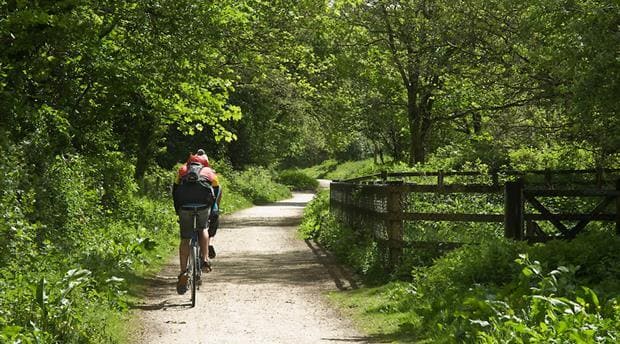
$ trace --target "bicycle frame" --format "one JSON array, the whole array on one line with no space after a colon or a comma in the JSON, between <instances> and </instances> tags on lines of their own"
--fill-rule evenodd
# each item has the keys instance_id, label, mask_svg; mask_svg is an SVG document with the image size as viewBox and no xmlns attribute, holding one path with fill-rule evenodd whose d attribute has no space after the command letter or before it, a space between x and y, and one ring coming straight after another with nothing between
<instances>
[{"instance_id":1,"label":"bicycle frame","mask_svg":"<svg viewBox=\"0 0 620 344\"><path fill-rule=\"evenodd\" d=\"M188 259L189 283L191 286L191 306L195 308L196 300L196 291L199 289L198 284L201 278L202 273L201 268L200 252L198 220L199 211L211 208L206 204L188 204L182 206L182 209L192 211L193 228L192 236L190 240L190 253Z\"/></svg>"}]
</instances>

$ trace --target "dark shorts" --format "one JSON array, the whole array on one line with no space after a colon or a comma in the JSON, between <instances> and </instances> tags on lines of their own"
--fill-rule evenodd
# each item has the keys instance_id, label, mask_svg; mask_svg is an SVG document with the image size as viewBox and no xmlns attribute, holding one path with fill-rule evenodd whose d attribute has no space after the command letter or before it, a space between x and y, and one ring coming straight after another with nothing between
<instances>
[{"instance_id":1,"label":"dark shorts","mask_svg":"<svg viewBox=\"0 0 620 344\"><path fill-rule=\"evenodd\" d=\"M184 239L191 239L194 228L194 224L193 211L185 210L181 209L179 212L180 236ZM210 209L199 210L197 218L196 225L199 231L203 231L207 227L208 219L209 219Z\"/></svg>"}]
</instances>

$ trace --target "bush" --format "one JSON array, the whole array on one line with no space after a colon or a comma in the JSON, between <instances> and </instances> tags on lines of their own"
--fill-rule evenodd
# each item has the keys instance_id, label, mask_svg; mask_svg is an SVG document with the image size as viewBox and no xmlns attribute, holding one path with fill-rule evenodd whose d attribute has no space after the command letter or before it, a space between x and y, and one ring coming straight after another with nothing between
<instances>
[{"instance_id":1,"label":"bush","mask_svg":"<svg viewBox=\"0 0 620 344\"><path fill-rule=\"evenodd\" d=\"M42 241L34 240L40 231L40 226L17 220L10 225L9 236L11 243L6 249L9 259L5 259L0 267L0 287L7 292L0 294L0 342L14 342L87 343L116 342L122 339L109 325L122 316L128 301L125 296L128 285L124 280L151 263L159 252L169 250L168 242L177 238L177 226L174 211L170 204L139 198L132 198L126 202L127 208L121 213L108 213L94 217L83 223L79 232L75 229L75 234Z\"/></svg>"},{"instance_id":2,"label":"bush","mask_svg":"<svg viewBox=\"0 0 620 344\"><path fill-rule=\"evenodd\" d=\"M151 167L146 172L143 178L139 182L139 191L140 195L146 196L157 199L168 199L172 197L171 190L176 177L176 171L168 170L158 167Z\"/></svg>"},{"instance_id":3,"label":"bush","mask_svg":"<svg viewBox=\"0 0 620 344\"><path fill-rule=\"evenodd\" d=\"M324 227L324 222L329 215L329 193L325 190L318 192L315 196L307 205L304 211L302 222L299 228L300 233L304 239L317 238Z\"/></svg>"},{"instance_id":4,"label":"bush","mask_svg":"<svg viewBox=\"0 0 620 344\"><path fill-rule=\"evenodd\" d=\"M286 170L279 173L277 178L277 182L289 186L292 190L305 191L314 191L319 187L319 183L316 179L309 176L303 172L298 170Z\"/></svg>"},{"instance_id":5,"label":"bush","mask_svg":"<svg viewBox=\"0 0 620 344\"><path fill-rule=\"evenodd\" d=\"M168 249L166 245L177 233L175 216L171 204L134 197L133 168L118 153L110 153L98 161L78 155L55 156L39 166L45 173L30 174L29 167L18 159L19 151L8 146L0 159L0 172L9 177L2 180L0 230L0 290L0 342L90 343L115 342L122 340L116 330L111 328L110 324L119 323L127 304L125 279L155 258L156 252Z\"/></svg>"},{"instance_id":6,"label":"bush","mask_svg":"<svg viewBox=\"0 0 620 344\"><path fill-rule=\"evenodd\" d=\"M270 173L264 169L256 167L252 167L242 172L232 172L229 177L231 189L233 188L250 200L253 204L263 204L276 201L285 198L290 197L291 194L289 189L285 186L274 182Z\"/></svg>"}]
</instances>

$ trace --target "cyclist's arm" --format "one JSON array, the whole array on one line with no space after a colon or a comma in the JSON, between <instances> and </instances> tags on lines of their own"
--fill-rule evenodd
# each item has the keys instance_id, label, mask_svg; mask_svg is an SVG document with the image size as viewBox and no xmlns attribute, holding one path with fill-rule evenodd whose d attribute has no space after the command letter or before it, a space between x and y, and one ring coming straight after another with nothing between
<instances>
[{"instance_id":1,"label":"cyclist's arm","mask_svg":"<svg viewBox=\"0 0 620 344\"><path fill-rule=\"evenodd\" d=\"M176 213L178 214L181 205L176 192L180 184L181 176L181 168L180 168L177 174L174 182L172 186L172 192L174 208Z\"/></svg>"},{"instance_id":2,"label":"cyclist's arm","mask_svg":"<svg viewBox=\"0 0 620 344\"><path fill-rule=\"evenodd\" d=\"M215 200L218 207L219 209L220 203L220 202L222 194L222 190L221 186L214 186L213 189L215 197Z\"/></svg>"}]
</instances>

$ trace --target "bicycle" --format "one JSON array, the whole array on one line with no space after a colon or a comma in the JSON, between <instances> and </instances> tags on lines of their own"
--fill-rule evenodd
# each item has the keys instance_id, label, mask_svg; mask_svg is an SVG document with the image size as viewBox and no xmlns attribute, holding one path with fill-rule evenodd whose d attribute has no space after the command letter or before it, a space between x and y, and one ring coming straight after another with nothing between
<instances>
[{"instance_id":1,"label":"bicycle","mask_svg":"<svg viewBox=\"0 0 620 344\"><path fill-rule=\"evenodd\" d=\"M198 236L199 232L198 223L198 217L202 211L210 209L210 205L204 204L191 203L180 206L184 210L191 211L193 220L193 230L190 242L190 254L188 260L188 268L189 276L188 283L191 288L191 306L195 308L196 300L196 292L201 281L202 276L201 263L200 248Z\"/></svg>"}]
</instances>

